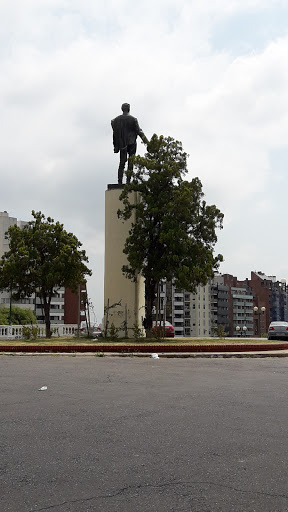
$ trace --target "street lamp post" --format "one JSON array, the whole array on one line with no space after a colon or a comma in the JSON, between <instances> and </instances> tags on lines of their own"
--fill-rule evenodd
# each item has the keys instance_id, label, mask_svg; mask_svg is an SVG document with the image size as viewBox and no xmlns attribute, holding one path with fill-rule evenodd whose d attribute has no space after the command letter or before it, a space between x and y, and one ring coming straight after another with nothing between
<instances>
[{"instance_id":1,"label":"street lamp post","mask_svg":"<svg viewBox=\"0 0 288 512\"><path fill-rule=\"evenodd\" d=\"M258 332L260 339L261 337L261 316L265 314L266 308L264 306L259 309L256 305L253 309L254 309L254 314L258 316Z\"/></svg>"},{"instance_id":2,"label":"street lamp post","mask_svg":"<svg viewBox=\"0 0 288 512\"><path fill-rule=\"evenodd\" d=\"M246 336L247 328L245 325L240 327L238 324L236 327L237 334L242 337L243 336L245 337Z\"/></svg>"}]
</instances>

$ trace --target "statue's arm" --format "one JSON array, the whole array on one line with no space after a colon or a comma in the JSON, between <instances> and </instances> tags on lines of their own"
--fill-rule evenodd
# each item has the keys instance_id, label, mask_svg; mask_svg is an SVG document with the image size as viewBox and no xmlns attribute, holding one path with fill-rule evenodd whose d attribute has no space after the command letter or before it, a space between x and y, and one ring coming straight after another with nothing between
<instances>
[{"instance_id":1,"label":"statue's arm","mask_svg":"<svg viewBox=\"0 0 288 512\"><path fill-rule=\"evenodd\" d=\"M117 136L115 126L115 119L112 119L111 122L111 124L113 132L113 139L114 153L118 153L119 151L118 137Z\"/></svg>"},{"instance_id":2,"label":"statue's arm","mask_svg":"<svg viewBox=\"0 0 288 512\"><path fill-rule=\"evenodd\" d=\"M143 131L140 127L137 119L135 117L136 131L138 136L142 139L143 143L148 144L149 141L145 135Z\"/></svg>"}]
</instances>

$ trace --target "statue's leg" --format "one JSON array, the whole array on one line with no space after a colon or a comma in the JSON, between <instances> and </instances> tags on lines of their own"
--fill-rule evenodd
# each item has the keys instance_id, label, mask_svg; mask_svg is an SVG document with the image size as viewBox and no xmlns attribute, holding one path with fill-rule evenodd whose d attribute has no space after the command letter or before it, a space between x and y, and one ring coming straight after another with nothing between
<instances>
[{"instance_id":1,"label":"statue's leg","mask_svg":"<svg viewBox=\"0 0 288 512\"><path fill-rule=\"evenodd\" d=\"M130 157L134 156L136 153L137 146L136 143L128 146L128 152L129 156L128 161L128 171L133 171L133 165L132 160ZM127 179L127 184L131 183L130 182L130 177L128 174Z\"/></svg>"},{"instance_id":2,"label":"statue's leg","mask_svg":"<svg viewBox=\"0 0 288 512\"><path fill-rule=\"evenodd\" d=\"M127 148L125 148L120 150L120 161L118 171L118 184L122 184L125 165L127 160Z\"/></svg>"}]
</instances>

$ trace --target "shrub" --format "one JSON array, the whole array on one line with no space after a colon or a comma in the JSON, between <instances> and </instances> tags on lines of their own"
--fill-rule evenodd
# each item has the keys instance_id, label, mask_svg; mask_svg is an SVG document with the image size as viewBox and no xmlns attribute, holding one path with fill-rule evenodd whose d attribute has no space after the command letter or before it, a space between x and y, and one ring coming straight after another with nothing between
<instances>
[{"instance_id":1,"label":"shrub","mask_svg":"<svg viewBox=\"0 0 288 512\"><path fill-rule=\"evenodd\" d=\"M118 333L120 329L115 327L114 323L112 321L109 331L109 336L111 339L113 341L117 339L119 335L118 334Z\"/></svg>"},{"instance_id":2,"label":"shrub","mask_svg":"<svg viewBox=\"0 0 288 512\"><path fill-rule=\"evenodd\" d=\"M143 340L143 333L141 328L136 324L134 324L132 329L133 333L133 337L135 341L138 341Z\"/></svg>"},{"instance_id":3,"label":"shrub","mask_svg":"<svg viewBox=\"0 0 288 512\"><path fill-rule=\"evenodd\" d=\"M217 328L217 336L220 338L225 338L226 334L225 328L221 323Z\"/></svg>"},{"instance_id":4,"label":"shrub","mask_svg":"<svg viewBox=\"0 0 288 512\"><path fill-rule=\"evenodd\" d=\"M163 339L165 336L165 330L163 326L155 326L155 329L153 329L153 334L156 339L159 340Z\"/></svg>"},{"instance_id":5,"label":"shrub","mask_svg":"<svg viewBox=\"0 0 288 512\"><path fill-rule=\"evenodd\" d=\"M36 326L22 326L22 336L23 338L28 340L31 339L36 339L38 334L38 327Z\"/></svg>"}]
</instances>

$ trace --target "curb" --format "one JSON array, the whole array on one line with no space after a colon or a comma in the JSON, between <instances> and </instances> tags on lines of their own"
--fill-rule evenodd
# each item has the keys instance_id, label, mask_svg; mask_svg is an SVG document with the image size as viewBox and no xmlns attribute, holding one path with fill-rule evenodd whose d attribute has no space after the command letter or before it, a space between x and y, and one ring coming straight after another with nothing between
<instances>
[{"instance_id":1,"label":"curb","mask_svg":"<svg viewBox=\"0 0 288 512\"><path fill-rule=\"evenodd\" d=\"M272 345L263 343L257 345L253 344L239 345L241 344L227 345L176 345L155 344L151 345L114 345L103 344L95 345L57 345L56 343L47 345L18 345L9 344L0 346L0 353L58 353L65 354L77 353L104 354L108 353L132 355L157 353L164 354L183 354L232 353L247 353L252 352L256 353L282 351L288 350L288 343L276 343Z\"/></svg>"},{"instance_id":2,"label":"curb","mask_svg":"<svg viewBox=\"0 0 288 512\"><path fill-rule=\"evenodd\" d=\"M270 352L245 352L213 353L158 353L159 358L182 358L197 359L201 358L212 359L218 358L222 359L233 358L283 358L288 357L288 351L282 352ZM88 352L84 353L70 352L63 353L57 352L0 352L0 356L16 356L25 357L30 356L34 357L49 356L83 357L87 357L87 356L99 358L107 357L112 358L120 357L123 358L151 358L151 353L108 353L110 352L102 353L97 353Z\"/></svg>"}]
</instances>

